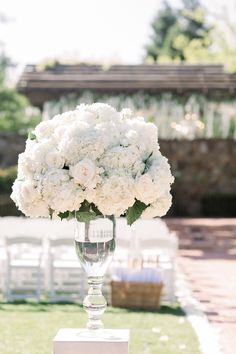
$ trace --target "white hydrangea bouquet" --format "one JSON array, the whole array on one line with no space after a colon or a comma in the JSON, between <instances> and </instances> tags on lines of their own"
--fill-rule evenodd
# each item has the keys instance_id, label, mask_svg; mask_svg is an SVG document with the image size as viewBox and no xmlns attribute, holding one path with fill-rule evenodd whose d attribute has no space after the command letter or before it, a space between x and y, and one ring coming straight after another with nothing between
<instances>
[{"instance_id":1,"label":"white hydrangea bouquet","mask_svg":"<svg viewBox=\"0 0 236 354\"><path fill-rule=\"evenodd\" d=\"M41 122L30 135L26 143L26 151L19 155L17 179L14 183L11 197L19 208L26 216L35 217L41 217L58 216L62 219L76 216L77 220L88 222L102 215L112 215L119 216L125 213L129 226L139 217L148 218L165 215L171 205L170 186L173 180L167 159L160 154L157 135L157 129L154 124L145 122L142 117L135 117L129 109L123 109L120 113L108 104L96 103L91 105L79 105L76 110L57 115L50 120Z\"/></svg>"}]
</instances>

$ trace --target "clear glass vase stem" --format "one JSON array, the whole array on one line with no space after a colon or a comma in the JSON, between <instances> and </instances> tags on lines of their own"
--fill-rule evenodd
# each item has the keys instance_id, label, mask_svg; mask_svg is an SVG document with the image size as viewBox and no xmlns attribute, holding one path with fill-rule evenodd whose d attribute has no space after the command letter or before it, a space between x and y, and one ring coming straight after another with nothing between
<instances>
[{"instance_id":1,"label":"clear glass vase stem","mask_svg":"<svg viewBox=\"0 0 236 354\"><path fill-rule=\"evenodd\" d=\"M88 281L89 287L88 294L85 298L83 302L84 309L85 309L88 315L88 319L87 328L91 330L98 330L103 328L103 324L101 320L101 316L102 316L106 309L107 305L106 301L102 293L102 287L103 277L88 277Z\"/></svg>"},{"instance_id":2,"label":"clear glass vase stem","mask_svg":"<svg viewBox=\"0 0 236 354\"><path fill-rule=\"evenodd\" d=\"M87 328L90 330L98 330L103 328L103 324L101 318L106 309L107 304L106 300L102 293L102 288L103 278L112 259L115 248L115 220L114 216L106 216L102 215L88 222L76 222L75 235L75 249L80 262L88 277L88 284L89 286L88 293L84 299L83 304L84 308L88 315L88 319Z\"/></svg>"}]
</instances>

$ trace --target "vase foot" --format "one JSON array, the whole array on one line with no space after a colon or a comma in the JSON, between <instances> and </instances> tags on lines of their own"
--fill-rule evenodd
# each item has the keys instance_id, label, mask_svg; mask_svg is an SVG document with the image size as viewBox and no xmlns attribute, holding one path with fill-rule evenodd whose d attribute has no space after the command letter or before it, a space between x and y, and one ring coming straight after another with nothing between
<instances>
[{"instance_id":1,"label":"vase foot","mask_svg":"<svg viewBox=\"0 0 236 354\"><path fill-rule=\"evenodd\" d=\"M94 318L90 320L89 320L87 324L87 329L90 331L98 331L103 329L104 327L104 326L101 320L100 319L96 320Z\"/></svg>"}]
</instances>

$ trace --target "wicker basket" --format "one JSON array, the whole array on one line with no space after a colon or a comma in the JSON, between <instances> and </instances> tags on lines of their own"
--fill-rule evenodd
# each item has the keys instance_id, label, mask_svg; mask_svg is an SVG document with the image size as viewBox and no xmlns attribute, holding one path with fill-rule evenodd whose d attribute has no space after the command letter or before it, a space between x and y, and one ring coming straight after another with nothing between
<instances>
[{"instance_id":1,"label":"wicker basket","mask_svg":"<svg viewBox=\"0 0 236 354\"><path fill-rule=\"evenodd\" d=\"M111 305L114 307L118 307L132 309L137 309L154 310L159 309L160 305L161 291L162 293L163 283L154 283L134 282L112 281L111 284Z\"/></svg>"}]
</instances>

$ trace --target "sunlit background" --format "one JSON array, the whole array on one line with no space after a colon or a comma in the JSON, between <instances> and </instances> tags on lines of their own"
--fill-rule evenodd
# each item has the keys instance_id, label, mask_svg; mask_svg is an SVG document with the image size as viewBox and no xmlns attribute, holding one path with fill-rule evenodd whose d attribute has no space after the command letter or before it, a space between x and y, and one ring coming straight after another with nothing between
<instances>
[{"instance_id":1,"label":"sunlit background","mask_svg":"<svg viewBox=\"0 0 236 354\"><path fill-rule=\"evenodd\" d=\"M49 1L43 0L37 3L29 0L1 0L1 15L8 21L0 24L0 38L4 44L6 53L18 66L17 75L25 64L36 64L46 59L61 59L62 61L74 63L83 61L105 63L109 64L116 63L142 63L145 57L145 47L152 32L150 25L157 11L161 9L163 3L159 0L124 0L116 1L102 0L98 1L92 0L83 1L79 0L59 1L53 0ZM234 23L236 16L236 5L235 0L217 1L206 0L204 6L210 23L218 21L216 25L226 29L228 19ZM181 1L171 0L170 4L177 7L181 5ZM17 74L11 78L16 81Z\"/></svg>"},{"instance_id":2,"label":"sunlit background","mask_svg":"<svg viewBox=\"0 0 236 354\"><path fill-rule=\"evenodd\" d=\"M123 238L123 249L116 253L117 258L130 272L130 267L140 265L142 271L151 266L163 274L164 292L158 297L164 307L158 312L126 311L111 308L106 315L107 326L128 327L132 330L131 353L190 354L219 354L218 335L225 354L235 354L236 312L235 297L236 207L236 0L66 0L1 0L0 5L0 329L0 354L50 354L52 337L59 328L84 326L85 317L78 305L51 305L49 301L58 301L64 291L73 302L75 298L81 301L85 287L84 276L80 272L73 246L73 230L63 221L24 218L10 198L13 183L16 177L18 156L24 149L28 134L32 136L34 128L40 121L50 119L56 114L75 108L80 103L105 102L119 109L127 107L157 125L161 152L168 158L175 181L172 187L173 204L165 218L146 221L148 226L121 229L120 234ZM16 244L6 237L30 236L39 247L37 268L30 269L29 257L35 262L36 252ZM72 261L65 273L53 266L55 254L61 262ZM54 250L51 238L62 238L66 236L63 252ZM34 303L8 304L13 299L27 299L27 290L31 296L33 287ZM186 319L183 309L192 310L194 304L195 310L191 314L194 330ZM105 290L109 295L111 272L105 285ZM16 268L13 263L16 257L22 257ZM14 249L14 258L8 252L12 244ZM122 217L117 222L122 226ZM44 261L41 267L41 253ZM142 309L147 302L145 297Z\"/></svg>"},{"instance_id":3,"label":"sunlit background","mask_svg":"<svg viewBox=\"0 0 236 354\"><path fill-rule=\"evenodd\" d=\"M128 107L157 125L162 149L170 160L176 179L173 189L174 201L170 215L190 215L194 216L209 215L235 215L232 205L235 192L235 182L229 182L229 178L234 178L234 169L227 169L228 178L223 178L220 174L226 163L233 160L232 147L236 138L236 102L235 98L236 66L236 4L234 0L215 1L213 6L211 1L186 0L165 2L150 0L128 0L114 1L104 0L98 1L42 1L38 3L27 0L20 1L2 0L0 11L0 130L15 142L11 143L12 153L8 151L9 142L6 138L2 144L2 168L7 168L2 172L8 181L3 183L3 192L12 213L17 213L9 198L10 186L15 176L15 167L17 160L17 154L23 150L25 137L41 119L50 119L53 115L74 108L79 104L100 101L110 103L118 109ZM225 152L221 154L221 161L218 166L212 166L213 171L209 180L207 166L212 160L211 155L213 143L215 150L223 150L218 139L223 139ZM198 167L199 152L204 153L205 164ZM212 211L215 207L215 197L219 206L224 205L223 211ZM193 161L188 159L192 153ZM176 151L181 151L178 156Z\"/></svg>"}]
</instances>

